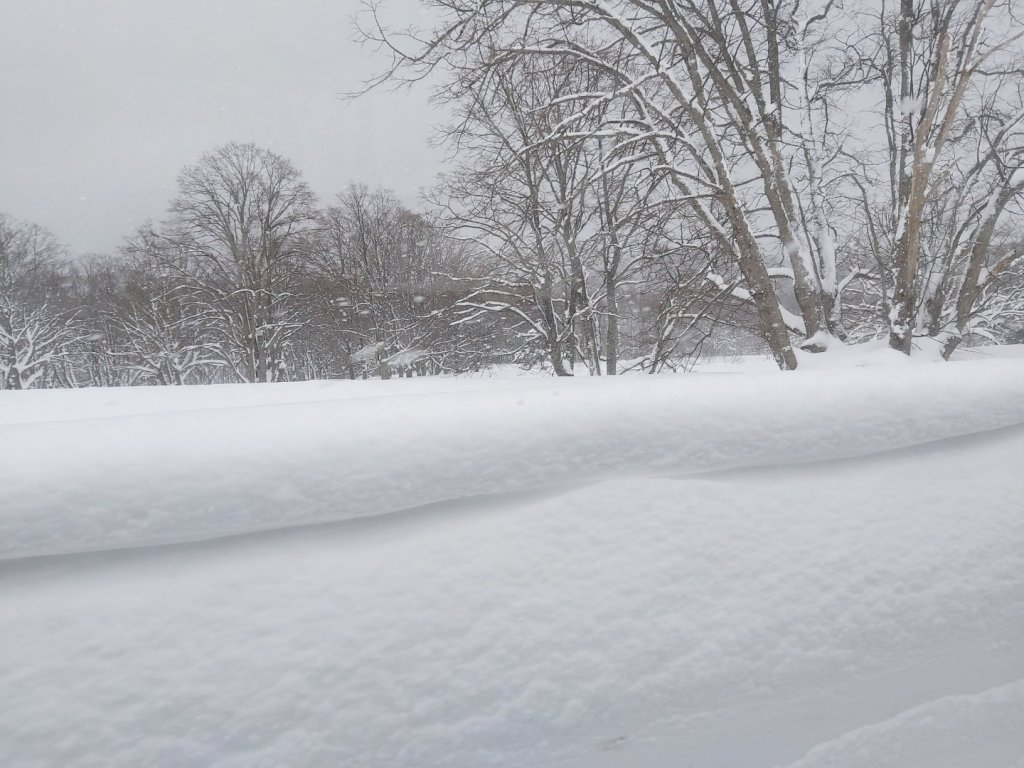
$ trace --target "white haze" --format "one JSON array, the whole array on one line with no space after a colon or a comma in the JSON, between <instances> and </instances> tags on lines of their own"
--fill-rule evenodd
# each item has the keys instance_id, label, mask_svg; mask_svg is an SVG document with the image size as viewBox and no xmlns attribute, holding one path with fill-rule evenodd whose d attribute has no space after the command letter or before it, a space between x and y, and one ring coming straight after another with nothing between
<instances>
[{"instance_id":1,"label":"white haze","mask_svg":"<svg viewBox=\"0 0 1024 768\"><path fill-rule=\"evenodd\" d=\"M399 93L375 93L350 103L340 98L387 62L354 42L353 16L362 6L353 0L0 0L4 40L0 55L0 212L44 224L70 245L72 252L110 252L146 218L160 219L173 193L178 171L206 151L227 141L253 141L293 160L320 196L328 199L353 180L393 188L410 204L435 175L441 153L428 145L430 126L440 118L428 103L428 88ZM425 23L416 0L391 0L388 19L405 25Z\"/></svg>"}]
</instances>

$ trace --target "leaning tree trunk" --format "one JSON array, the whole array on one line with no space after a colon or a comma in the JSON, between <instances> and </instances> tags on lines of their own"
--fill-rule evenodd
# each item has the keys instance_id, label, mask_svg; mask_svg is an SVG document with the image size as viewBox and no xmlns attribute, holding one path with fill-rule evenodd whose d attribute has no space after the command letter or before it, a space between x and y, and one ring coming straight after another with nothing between
<instances>
[{"instance_id":1,"label":"leaning tree trunk","mask_svg":"<svg viewBox=\"0 0 1024 768\"><path fill-rule=\"evenodd\" d=\"M797 361L781 311L779 302L757 243L737 202L733 200L728 206L734 234L739 267L758 317L759 327L777 365L783 370L796 370Z\"/></svg>"},{"instance_id":2,"label":"leaning tree trunk","mask_svg":"<svg viewBox=\"0 0 1024 768\"><path fill-rule=\"evenodd\" d=\"M992 239L999 216L1002 210L1013 196L1016 190L1008 188L996 200L993 209L975 236L967 266L957 299L955 325L955 332L947 341L943 350L943 357L948 360L960 343L982 290L981 274L987 259ZM1017 252L1012 252L1003 259L990 270L990 279L1003 271L1021 255Z\"/></svg>"}]
</instances>

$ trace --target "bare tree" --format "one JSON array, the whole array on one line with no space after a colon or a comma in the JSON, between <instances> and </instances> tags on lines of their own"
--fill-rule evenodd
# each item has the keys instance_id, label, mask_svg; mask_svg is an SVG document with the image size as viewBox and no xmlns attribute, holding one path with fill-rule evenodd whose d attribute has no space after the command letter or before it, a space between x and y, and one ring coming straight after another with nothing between
<instances>
[{"instance_id":1,"label":"bare tree","mask_svg":"<svg viewBox=\"0 0 1024 768\"><path fill-rule=\"evenodd\" d=\"M76 337L77 330L69 313L59 307L64 295L65 274L64 269L65 249L50 232L36 224L17 221L0 213L0 389L25 389L47 383L47 377L55 375L67 347Z\"/></svg>"},{"instance_id":2,"label":"bare tree","mask_svg":"<svg viewBox=\"0 0 1024 768\"><path fill-rule=\"evenodd\" d=\"M602 71L607 87L567 91L557 101L573 104L574 112L551 133L570 141L606 132L647 156L650 168L687 204L737 264L766 340L781 367L794 368L796 363L768 267L775 249L785 255L801 317L798 330L809 339L828 332L831 315L822 298L822 269L812 256L790 170L793 162L805 162L799 146L805 135L789 126L789 116L809 110L808 105L787 103L786 68L807 52L808 29L824 20L834 4L823 3L819 12L801 17L801 2L740 4L732 0L686 0L672 3L637 0L556 0L533 2L457 0L440 4L444 20L419 50L402 51L402 40L376 25L367 25L366 37L390 48L396 59L383 80L399 78L415 79L439 65L487 73L514 58L561 58ZM609 101L628 105L628 117L616 116L595 128L591 118L596 112L606 113ZM819 245L819 258L830 261L833 249ZM826 209L819 205L817 235L829 231L819 223Z\"/></svg>"},{"instance_id":3,"label":"bare tree","mask_svg":"<svg viewBox=\"0 0 1024 768\"><path fill-rule=\"evenodd\" d=\"M909 355L919 321L922 298L922 253L927 249L925 225L929 205L953 179L951 170L957 164L946 155L958 152L959 136L968 121L965 110L974 102L971 92L991 77L1004 77L1008 69L1020 69L1019 55L1014 48L1023 35L1003 0L938 0L928 3L901 0L894 19L883 11L881 18L883 46L881 82L885 91L885 114L888 133L892 220L894 225L893 290L890 312L890 346ZM969 269L961 296L966 305L972 304L971 295L980 263ZM975 245L987 253L985 229L990 225L983 222L975 237ZM1007 201L1019 192L1012 183L1003 187ZM998 212L1005 207L998 192L993 201ZM999 214L981 217L994 226ZM1011 126L1021 118L1010 118Z\"/></svg>"},{"instance_id":4,"label":"bare tree","mask_svg":"<svg viewBox=\"0 0 1024 768\"><path fill-rule=\"evenodd\" d=\"M267 382L278 380L286 374L284 351L286 343L297 327L292 292L305 231L315 217L314 196L295 167L285 159L256 145L231 143L203 156L197 165L185 168L178 179L179 192L171 207L172 217L165 227L147 237L145 246L167 272L177 278L179 290L189 290L216 315L223 359L242 381Z\"/></svg>"},{"instance_id":5,"label":"bare tree","mask_svg":"<svg viewBox=\"0 0 1024 768\"><path fill-rule=\"evenodd\" d=\"M525 60L492 69L484 82L470 82L459 88L458 122L449 128L447 138L459 157L457 168L443 178L438 201L452 237L475 243L487 253L492 275L461 300L462 323L475 322L485 313L503 313L526 344L540 343L556 375L570 375L574 361L581 359L593 373L599 370L600 358L597 317L586 265L584 237L597 226L594 208L584 205L583 197L589 185L596 157L588 154L581 139L570 145L547 141L554 123L560 119L559 110L550 106L560 91L577 89L591 74L586 68L547 61L538 66Z\"/></svg>"},{"instance_id":6,"label":"bare tree","mask_svg":"<svg viewBox=\"0 0 1024 768\"><path fill-rule=\"evenodd\" d=\"M322 211L307 254L304 292L315 303L316 324L332 327L342 364L350 377L374 368L380 376L459 370L468 362L460 347L468 333L450 328L459 279L469 276L469 250L465 244L447 239L426 218L409 210L389 191L354 184L337 196L335 204Z\"/></svg>"}]
</instances>

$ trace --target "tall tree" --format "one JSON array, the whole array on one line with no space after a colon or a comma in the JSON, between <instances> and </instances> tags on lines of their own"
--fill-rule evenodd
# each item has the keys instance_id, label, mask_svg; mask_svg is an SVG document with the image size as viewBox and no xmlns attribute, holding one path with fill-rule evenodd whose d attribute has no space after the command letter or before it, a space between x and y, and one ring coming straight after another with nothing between
<instances>
[{"instance_id":1,"label":"tall tree","mask_svg":"<svg viewBox=\"0 0 1024 768\"><path fill-rule=\"evenodd\" d=\"M252 144L229 143L203 156L196 165L184 168L178 180L179 191L170 209L172 215L166 226L147 239L152 256L179 280L179 289L193 292L215 314L224 360L242 381L272 382L285 376L285 344L297 328L293 291L305 233L315 217L315 197L297 169L283 157Z\"/></svg>"},{"instance_id":2,"label":"tall tree","mask_svg":"<svg viewBox=\"0 0 1024 768\"><path fill-rule=\"evenodd\" d=\"M443 20L420 50L402 52L397 39L377 24L366 30L366 37L388 44L396 59L383 80L417 76L440 65L452 67L462 78L467 68L479 71L477 79L517 58L563 59L602 71L606 85L595 89L568 90L555 100L573 104L573 112L551 132L576 141L579 133L614 132L649 156L649 166L695 214L737 265L744 282L744 294L755 306L764 337L781 368L797 366L769 266L780 252L786 258L801 316L799 324L788 323L809 339L828 332L831 315L822 298L822 271L812 257L790 171L793 162L804 162L799 148L804 136L787 125L795 106L785 90L787 67L807 52L806 31L832 11L832 2L822 3L820 12L802 19L803 4L796 0L742 4L729 0L692 0L648 2L644 0L547 0L535 3L512 0L448 0L437 3ZM610 101L629 105L628 119L617 116L596 128L590 117L606 110ZM819 248L822 257L830 257L829 248Z\"/></svg>"},{"instance_id":3,"label":"tall tree","mask_svg":"<svg viewBox=\"0 0 1024 768\"><path fill-rule=\"evenodd\" d=\"M901 0L894 20L883 12L882 83L886 93L885 108L889 138L894 238L893 283L889 338L891 347L909 355L921 315L923 295L929 292L922 283L922 255L927 249L925 225L929 205L953 179L941 169L950 167L947 155L955 152L968 108L976 103L972 92L986 79L1005 76L1007 69L1020 68L1017 44L1023 36L1005 0L934 0L928 3ZM962 299L969 304L974 282L968 269L966 291L961 292ZM975 238L976 244L986 240L984 223ZM997 196L994 202L1000 212L1005 205ZM1004 186L1008 199L1017 192Z\"/></svg>"},{"instance_id":4,"label":"tall tree","mask_svg":"<svg viewBox=\"0 0 1024 768\"><path fill-rule=\"evenodd\" d=\"M0 212L0 389L24 389L49 383L59 373L61 360L77 334L71 315L62 305L66 283L65 248L52 233L37 224L18 221Z\"/></svg>"}]
</instances>

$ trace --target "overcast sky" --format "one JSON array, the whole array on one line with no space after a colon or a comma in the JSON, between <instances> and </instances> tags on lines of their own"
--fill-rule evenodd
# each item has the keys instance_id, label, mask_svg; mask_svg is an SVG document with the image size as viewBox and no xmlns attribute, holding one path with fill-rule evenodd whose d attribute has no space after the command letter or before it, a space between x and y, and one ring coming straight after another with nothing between
<instances>
[{"instance_id":1,"label":"overcast sky","mask_svg":"<svg viewBox=\"0 0 1024 768\"><path fill-rule=\"evenodd\" d=\"M256 142L294 161L322 199L329 199L352 180L393 188L408 202L415 203L418 189L430 183L439 166L440 152L427 146L430 125L442 117L428 106L428 92L376 93L351 103L337 98L380 67L383 61L353 41L352 14L359 10L358 0L0 0L0 211L50 227L75 253L111 251L146 218L161 219L172 195L179 170L213 147L231 140ZM386 0L391 15L408 24L425 24L416 0Z\"/></svg>"}]
</instances>

